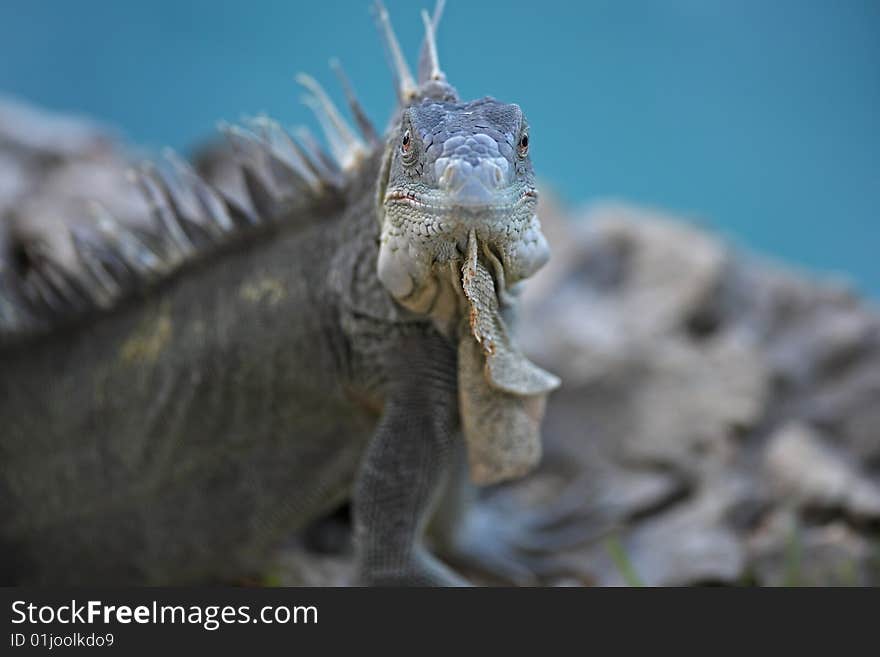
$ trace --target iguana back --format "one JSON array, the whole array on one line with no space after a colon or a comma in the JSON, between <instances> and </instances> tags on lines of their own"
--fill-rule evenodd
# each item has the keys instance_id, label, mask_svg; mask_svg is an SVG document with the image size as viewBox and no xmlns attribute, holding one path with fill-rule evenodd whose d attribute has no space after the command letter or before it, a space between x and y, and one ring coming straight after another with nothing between
<instances>
[{"instance_id":1,"label":"iguana back","mask_svg":"<svg viewBox=\"0 0 880 657\"><path fill-rule=\"evenodd\" d=\"M336 212L310 228L281 230L248 242L240 242L158 284L144 296L132 296L111 309L5 348L0 355L0 430L3 548L12 555L3 561L19 575L30 572L43 582L143 581L152 582L222 580L254 571L286 534L346 498L362 448L376 416L352 401L346 389L349 348L339 330L339 313L329 281L343 235L344 212Z\"/></svg>"}]
</instances>

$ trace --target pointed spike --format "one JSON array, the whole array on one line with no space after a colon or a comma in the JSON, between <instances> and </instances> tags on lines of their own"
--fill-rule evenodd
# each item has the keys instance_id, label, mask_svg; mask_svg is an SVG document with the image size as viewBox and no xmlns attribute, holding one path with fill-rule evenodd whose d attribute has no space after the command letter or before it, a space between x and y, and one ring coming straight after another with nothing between
<instances>
[{"instance_id":1,"label":"pointed spike","mask_svg":"<svg viewBox=\"0 0 880 657\"><path fill-rule=\"evenodd\" d=\"M147 200L153 215L169 240L171 245L179 252L178 258L193 252L193 245L190 241L173 210L169 205L169 200L154 166L148 163L143 163L136 178Z\"/></svg>"},{"instance_id":2,"label":"pointed spike","mask_svg":"<svg viewBox=\"0 0 880 657\"><path fill-rule=\"evenodd\" d=\"M21 331L26 331L36 327L41 323L40 316L42 312L38 297L27 283L27 270L19 265L16 253L23 253L27 261L27 245L22 243L19 237L10 234L9 226L0 220L0 325L11 334Z\"/></svg>"},{"instance_id":3,"label":"pointed spike","mask_svg":"<svg viewBox=\"0 0 880 657\"><path fill-rule=\"evenodd\" d=\"M271 149L267 154L269 172L279 192L279 196L288 199L295 196L308 196L314 192L314 187L308 180L301 175L301 171L275 150Z\"/></svg>"},{"instance_id":4,"label":"pointed spike","mask_svg":"<svg viewBox=\"0 0 880 657\"><path fill-rule=\"evenodd\" d=\"M239 126L230 124L225 122L218 122L218 130L224 134L231 146L236 156L240 158L244 161L248 161L252 159L253 155L254 136L244 130Z\"/></svg>"},{"instance_id":5,"label":"pointed spike","mask_svg":"<svg viewBox=\"0 0 880 657\"><path fill-rule=\"evenodd\" d=\"M310 169L297 147L286 133L276 122L265 116L259 116L247 121L260 135L266 152L270 174L279 185L292 188L297 192L319 192L321 187L320 181ZM280 146L287 147L282 150Z\"/></svg>"},{"instance_id":6,"label":"pointed spike","mask_svg":"<svg viewBox=\"0 0 880 657\"><path fill-rule=\"evenodd\" d=\"M194 220L182 215L181 220L183 226L190 241L194 246L194 251L200 251L208 248L214 245L220 235L216 227L209 221Z\"/></svg>"},{"instance_id":7,"label":"pointed spike","mask_svg":"<svg viewBox=\"0 0 880 657\"><path fill-rule=\"evenodd\" d=\"M91 202L90 208L99 232L107 243L118 249L119 255L129 268L133 270L140 276L145 278L154 276L166 270L162 255L149 245L133 230L112 216L104 206L97 202Z\"/></svg>"},{"instance_id":8,"label":"pointed spike","mask_svg":"<svg viewBox=\"0 0 880 657\"><path fill-rule=\"evenodd\" d=\"M320 186L314 176L310 176L311 181L302 175L304 167L297 167L273 148L268 153L268 165L270 173L277 186L285 192L281 195L286 197L312 193Z\"/></svg>"},{"instance_id":9,"label":"pointed spike","mask_svg":"<svg viewBox=\"0 0 880 657\"><path fill-rule=\"evenodd\" d=\"M162 208L155 185L148 173L148 167L147 163L141 163L138 168L129 169L127 173L129 179L140 191L149 209L150 214L163 241L174 253L174 257L177 257L182 248L173 237L173 229L169 230L165 224L166 220L164 216L167 212L167 208ZM88 244L87 237L84 231L78 228L77 230L71 230L71 235L74 240L78 240L84 244Z\"/></svg>"},{"instance_id":10,"label":"pointed spike","mask_svg":"<svg viewBox=\"0 0 880 657\"><path fill-rule=\"evenodd\" d=\"M381 0L377 0L374 4L378 26L380 31L392 71L400 102L404 104L409 102L415 95L417 89L411 73L403 55L398 41L391 24L387 10Z\"/></svg>"},{"instance_id":11,"label":"pointed spike","mask_svg":"<svg viewBox=\"0 0 880 657\"><path fill-rule=\"evenodd\" d=\"M301 97L301 102L309 108L315 116L328 143L330 148L330 153L340 168L344 167L347 156L347 150L345 144L334 130L328 118L322 111L318 100L313 96L306 94Z\"/></svg>"},{"instance_id":12,"label":"pointed spike","mask_svg":"<svg viewBox=\"0 0 880 657\"><path fill-rule=\"evenodd\" d=\"M242 205L234 198L222 190L218 190L218 194L236 228L241 228L250 227L258 224L259 222L257 218L249 209Z\"/></svg>"},{"instance_id":13,"label":"pointed spike","mask_svg":"<svg viewBox=\"0 0 880 657\"><path fill-rule=\"evenodd\" d=\"M31 298L36 308L40 310L40 314L49 315L49 316L62 314L65 308L63 301L50 286L40 272L34 269L28 272L26 279Z\"/></svg>"},{"instance_id":14,"label":"pointed spike","mask_svg":"<svg viewBox=\"0 0 880 657\"><path fill-rule=\"evenodd\" d=\"M155 254L158 259L157 267L159 272L162 273L169 271L173 266L173 258L169 256L166 243L158 233L151 227L132 225L127 227L127 231L148 250Z\"/></svg>"},{"instance_id":15,"label":"pointed spike","mask_svg":"<svg viewBox=\"0 0 880 657\"><path fill-rule=\"evenodd\" d=\"M322 170L316 166L304 148L291 136L289 132L276 124L278 130L277 133L288 150L294 155L298 162L308 174L307 179L312 190L316 194L320 194L323 190L325 182L322 175Z\"/></svg>"},{"instance_id":16,"label":"pointed spike","mask_svg":"<svg viewBox=\"0 0 880 657\"><path fill-rule=\"evenodd\" d=\"M256 213L257 222L260 223L274 219L278 208L278 204L274 196L269 188L255 171L250 166L243 166L242 171L244 183L250 201Z\"/></svg>"},{"instance_id":17,"label":"pointed spike","mask_svg":"<svg viewBox=\"0 0 880 657\"><path fill-rule=\"evenodd\" d=\"M283 128L275 121L266 116L259 116L248 122L258 130L261 135L269 153L269 167L277 182L282 184L286 183L298 190L302 189L317 194L321 192L321 183L316 172L311 169L301 148L294 142Z\"/></svg>"},{"instance_id":18,"label":"pointed spike","mask_svg":"<svg viewBox=\"0 0 880 657\"><path fill-rule=\"evenodd\" d=\"M366 152L366 147L362 140L354 133L352 129L339 112L335 105L321 86L315 79L305 73L301 73L296 76L296 80L304 87L310 91L315 101L307 103L319 120L331 146L336 145L334 155L340 162L343 168L347 168Z\"/></svg>"},{"instance_id":19,"label":"pointed spike","mask_svg":"<svg viewBox=\"0 0 880 657\"><path fill-rule=\"evenodd\" d=\"M264 174L271 167L267 161L269 149L260 141L259 137L251 134L237 126L229 126L225 131L230 137L234 148L238 147L238 153L241 157L240 162L244 184L249 199L256 214L249 214L250 222L256 224L272 219L278 208L278 204L272 189L271 181L267 180Z\"/></svg>"},{"instance_id":20,"label":"pointed spike","mask_svg":"<svg viewBox=\"0 0 880 657\"><path fill-rule=\"evenodd\" d=\"M37 243L25 245L26 258L30 265L25 275L32 291L36 293L35 299L40 307L51 315L59 315L70 309L71 305L62 287L57 286L51 274L47 270L47 265L50 260L41 245Z\"/></svg>"},{"instance_id":21,"label":"pointed spike","mask_svg":"<svg viewBox=\"0 0 880 657\"><path fill-rule=\"evenodd\" d=\"M137 274L129 265L113 243L107 241L98 234L92 243L93 253L100 263L116 290L115 295L121 295L137 283Z\"/></svg>"},{"instance_id":22,"label":"pointed spike","mask_svg":"<svg viewBox=\"0 0 880 657\"><path fill-rule=\"evenodd\" d=\"M423 84L431 80L438 81L445 81L445 76L440 67L436 42L435 23L429 16L426 10L422 10L421 15L425 30L425 35L419 62L419 84ZM442 2L438 2L438 9L442 12Z\"/></svg>"},{"instance_id":23,"label":"pointed spike","mask_svg":"<svg viewBox=\"0 0 880 657\"><path fill-rule=\"evenodd\" d=\"M188 216L186 209L186 201L181 195L180 187L169 172L162 166L153 166L152 171L155 182L160 192L163 203L168 210L170 220L179 227L188 245L188 252L196 250L199 245L197 238L198 231L193 229L193 222Z\"/></svg>"},{"instance_id":24,"label":"pointed spike","mask_svg":"<svg viewBox=\"0 0 880 657\"><path fill-rule=\"evenodd\" d=\"M173 149L165 147L162 151L163 157L170 167L172 176L192 201L191 206L193 210L205 210L201 205L198 191L209 186L193 168L189 162L179 155ZM210 216L198 216L194 218L210 219Z\"/></svg>"},{"instance_id":25,"label":"pointed spike","mask_svg":"<svg viewBox=\"0 0 880 657\"><path fill-rule=\"evenodd\" d=\"M214 226L220 233L228 232L234 228L234 223L221 199L217 195L215 191L205 183L194 186L194 192L198 203L203 213L209 220L206 225Z\"/></svg>"},{"instance_id":26,"label":"pointed spike","mask_svg":"<svg viewBox=\"0 0 880 657\"><path fill-rule=\"evenodd\" d=\"M153 165L152 170L156 183L163 195L166 203L184 232L186 232L186 223L187 215L186 208L187 204L181 193L179 184L165 167Z\"/></svg>"},{"instance_id":27,"label":"pointed spike","mask_svg":"<svg viewBox=\"0 0 880 657\"><path fill-rule=\"evenodd\" d=\"M60 302L58 309L62 312L79 311L85 310L91 304L91 300L75 277L51 257L42 254L36 261L48 288L51 288L54 295Z\"/></svg>"},{"instance_id":28,"label":"pointed spike","mask_svg":"<svg viewBox=\"0 0 880 657\"><path fill-rule=\"evenodd\" d=\"M432 25L435 36L444 12L446 0L436 0L432 17Z\"/></svg>"},{"instance_id":29,"label":"pointed spike","mask_svg":"<svg viewBox=\"0 0 880 657\"><path fill-rule=\"evenodd\" d=\"M70 229L71 239L78 257L87 272L88 283L86 287L94 304L101 307L108 307L121 293L122 289L118 280L107 268L107 260L106 253L102 253L100 244L96 244L96 240L88 235L85 229L79 226L72 226Z\"/></svg>"},{"instance_id":30,"label":"pointed spike","mask_svg":"<svg viewBox=\"0 0 880 657\"><path fill-rule=\"evenodd\" d=\"M340 171L335 161L326 154L310 131L306 128L301 126L295 129L295 135L301 144L301 150L306 156L312 167L317 171L320 178L326 183L335 186L340 186Z\"/></svg>"},{"instance_id":31,"label":"pointed spike","mask_svg":"<svg viewBox=\"0 0 880 657\"><path fill-rule=\"evenodd\" d=\"M363 136L369 143L375 145L379 143L378 135L372 123L367 116L365 111L360 103L348 78L339 60L334 58L330 60L330 66L336 75L342 88L351 112L357 125Z\"/></svg>"},{"instance_id":32,"label":"pointed spike","mask_svg":"<svg viewBox=\"0 0 880 657\"><path fill-rule=\"evenodd\" d=\"M232 228L232 223L220 201L212 191L210 187L198 174L189 163L179 156L171 149L165 149L164 157L170 164L181 182L187 185L189 193L193 196L198 207L201 212L203 221L199 223L199 228L206 230L212 237L216 237Z\"/></svg>"}]
</instances>

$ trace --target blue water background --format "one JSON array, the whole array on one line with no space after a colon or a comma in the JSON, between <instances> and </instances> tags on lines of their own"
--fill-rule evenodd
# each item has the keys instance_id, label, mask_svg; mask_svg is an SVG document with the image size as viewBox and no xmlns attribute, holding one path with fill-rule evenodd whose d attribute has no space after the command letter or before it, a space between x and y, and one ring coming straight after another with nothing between
<instances>
[{"instance_id":1,"label":"blue water background","mask_svg":"<svg viewBox=\"0 0 880 657\"><path fill-rule=\"evenodd\" d=\"M466 98L487 94L521 103L530 119L537 170L571 203L613 197L683 212L762 252L815 269L844 273L876 298L880 290L880 0L529 0L450 0L438 40L444 69ZM83 112L121 127L128 138L151 147L168 144L183 149L209 134L217 120L265 111L289 124L309 119L291 77L304 69L332 85L326 61L335 54L343 61L370 114L383 125L391 102L391 83L365 0L340 2L153 0L149 2L2 0L0 4L0 90L61 110ZM387 1L406 52L414 59L421 36L420 2Z\"/></svg>"}]
</instances>

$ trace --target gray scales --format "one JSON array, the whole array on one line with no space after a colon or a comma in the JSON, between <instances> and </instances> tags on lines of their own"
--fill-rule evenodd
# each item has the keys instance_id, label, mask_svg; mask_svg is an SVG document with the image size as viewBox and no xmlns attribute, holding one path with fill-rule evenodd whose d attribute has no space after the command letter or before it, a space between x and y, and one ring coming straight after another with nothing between
<instances>
[{"instance_id":1,"label":"gray scales","mask_svg":"<svg viewBox=\"0 0 880 657\"><path fill-rule=\"evenodd\" d=\"M547 517L478 518L473 486L519 477L534 467L540 455L539 427L546 395L559 381L524 358L510 336L519 285L545 263L549 254L535 211L537 201L526 120L518 106L487 98L463 103L439 67L434 34L443 8L440 2L432 17L423 12L426 34L415 80L409 72L382 5L375 11L395 77L399 103L384 137L371 127L341 70L337 68L358 130L352 129L312 77L299 76L327 138L329 154L304 130L293 137L267 118L224 129L238 158L246 199L236 199L204 181L188 164L169 153L166 162L142 165L131 173L153 212L150 229L126 226L96 206L94 223L71 226L74 267L44 246L8 231L0 234L0 542L4 582L68 583L170 583L232 581L257 572L286 536L352 499L359 584L466 584L447 563L455 562L508 581L529 582L551 563L560 508ZM444 561L427 549L427 534Z\"/></svg>"}]
</instances>

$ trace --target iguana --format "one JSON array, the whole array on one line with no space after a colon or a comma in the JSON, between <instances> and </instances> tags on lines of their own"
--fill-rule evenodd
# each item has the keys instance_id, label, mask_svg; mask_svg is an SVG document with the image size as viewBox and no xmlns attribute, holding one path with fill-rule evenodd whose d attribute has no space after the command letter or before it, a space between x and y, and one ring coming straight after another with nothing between
<instances>
[{"instance_id":1,"label":"iguana","mask_svg":"<svg viewBox=\"0 0 880 657\"><path fill-rule=\"evenodd\" d=\"M75 267L16 235L5 235L0 271L0 539L5 580L47 583L169 583L227 581L257 570L285 536L352 497L359 584L464 584L463 578L428 550L425 534L430 524L449 557L504 574L523 573L509 540L459 514L462 453L472 480L481 485L523 475L540 456L538 429L545 396L559 381L525 359L512 343L510 322L518 285L546 262L549 253L537 216L528 124L519 106L487 98L463 103L440 69L434 35L443 6L439 3L432 17L423 11L426 34L415 81L406 64L384 8L377 4L378 22L395 76L399 104L384 137L372 127L342 71L338 70L359 135L310 76L299 76L330 143L329 156L307 132L293 137L266 118L226 130L240 161L245 200L211 186L180 159L140 167L133 176L150 205L156 226L144 230L100 214L92 226L71 226Z\"/></svg>"}]
</instances>

